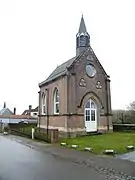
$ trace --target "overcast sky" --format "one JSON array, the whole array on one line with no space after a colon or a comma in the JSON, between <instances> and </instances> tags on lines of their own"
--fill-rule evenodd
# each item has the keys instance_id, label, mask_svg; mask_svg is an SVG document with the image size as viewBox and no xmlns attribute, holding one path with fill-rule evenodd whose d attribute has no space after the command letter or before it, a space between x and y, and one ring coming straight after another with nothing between
<instances>
[{"instance_id":1,"label":"overcast sky","mask_svg":"<svg viewBox=\"0 0 135 180\"><path fill-rule=\"evenodd\" d=\"M61 0L13 0L0 0L0 83L0 107L1 109L5 100L8 107L12 110L15 105L17 109L17 113L21 113L25 109L31 104L35 108L38 104L38 83L46 79L49 74L56 68L56 66L67 60L75 55L76 45L76 34L78 30L82 12L83 13L87 29L91 37L91 45L101 63L111 78L112 106L113 109L118 109L126 108L127 105L135 99L135 0L78 0L69 0L65 1Z\"/></svg>"}]
</instances>

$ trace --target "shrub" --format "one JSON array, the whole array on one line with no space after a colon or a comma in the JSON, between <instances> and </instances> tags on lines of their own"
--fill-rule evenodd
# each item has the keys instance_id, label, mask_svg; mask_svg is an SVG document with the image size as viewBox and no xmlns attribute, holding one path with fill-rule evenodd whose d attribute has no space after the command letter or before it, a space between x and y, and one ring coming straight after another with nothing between
<instances>
[{"instance_id":1,"label":"shrub","mask_svg":"<svg viewBox=\"0 0 135 180\"><path fill-rule=\"evenodd\" d=\"M3 132L8 132L9 130L9 129L6 125L3 130L5 131Z\"/></svg>"}]
</instances>

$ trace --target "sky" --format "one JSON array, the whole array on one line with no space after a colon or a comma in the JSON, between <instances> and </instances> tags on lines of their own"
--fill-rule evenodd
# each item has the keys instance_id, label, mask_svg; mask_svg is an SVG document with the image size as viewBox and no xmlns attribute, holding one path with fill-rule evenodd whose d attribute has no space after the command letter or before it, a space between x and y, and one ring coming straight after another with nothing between
<instances>
[{"instance_id":1,"label":"sky","mask_svg":"<svg viewBox=\"0 0 135 180\"><path fill-rule=\"evenodd\" d=\"M112 107L114 109L125 109L129 103L135 100L135 17L135 13L134 9L135 5L135 0L77 0L70 0L66 1L60 0L51 0L47 1L43 0L0 0L0 80L1 84L0 89L0 108L2 108L4 101L11 110L15 107L17 108L17 113L22 113L31 104L34 109L38 104L38 92L39 90L38 83L46 79L55 68L62 63L75 55L76 51L76 34L78 30L82 13L83 14L87 29L91 38L91 46L99 60L110 77L111 81Z\"/></svg>"}]
</instances>

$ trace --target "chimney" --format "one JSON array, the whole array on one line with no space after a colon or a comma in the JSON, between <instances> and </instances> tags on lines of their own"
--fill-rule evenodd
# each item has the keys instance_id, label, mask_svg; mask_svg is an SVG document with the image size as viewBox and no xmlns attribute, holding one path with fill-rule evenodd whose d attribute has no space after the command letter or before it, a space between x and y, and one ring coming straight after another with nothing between
<instances>
[{"instance_id":1,"label":"chimney","mask_svg":"<svg viewBox=\"0 0 135 180\"><path fill-rule=\"evenodd\" d=\"M16 115L16 108L14 106L14 109L13 114Z\"/></svg>"},{"instance_id":2,"label":"chimney","mask_svg":"<svg viewBox=\"0 0 135 180\"><path fill-rule=\"evenodd\" d=\"M6 108L6 102L4 102L4 104L3 108Z\"/></svg>"},{"instance_id":3,"label":"chimney","mask_svg":"<svg viewBox=\"0 0 135 180\"><path fill-rule=\"evenodd\" d=\"M29 116L31 116L31 113L32 105L29 105Z\"/></svg>"}]
</instances>

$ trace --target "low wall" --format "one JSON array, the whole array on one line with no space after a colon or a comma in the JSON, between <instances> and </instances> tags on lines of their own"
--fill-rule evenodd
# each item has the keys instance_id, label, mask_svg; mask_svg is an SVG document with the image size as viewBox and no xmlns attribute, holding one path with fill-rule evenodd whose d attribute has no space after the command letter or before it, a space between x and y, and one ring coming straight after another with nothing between
<instances>
[{"instance_id":1,"label":"low wall","mask_svg":"<svg viewBox=\"0 0 135 180\"><path fill-rule=\"evenodd\" d=\"M122 132L123 131L128 132L135 131L135 124L113 124L113 131L118 132Z\"/></svg>"},{"instance_id":2,"label":"low wall","mask_svg":"<svg viewBox=\"0 0 135 180\"><path fill-rule=\"evenodd\" d=\"M46 129L36 128L35 126L34 138L37 139L50 143L57 143L59 139L58 140L59 134L59 133L57 129L50 129L47 131ZM28 128L30 127L24 127L22 128L10 128L9 131L11 134L27 137L32 138L32 127Z\"/></svg>"},{"instance_id":3,"label":"low wall","mask_svg":"<svg viewBox=\"0 0 135 180\"><path fill-rule=\"evenodd\" d=\"M59 133L58 129L48 129L48 130L44 128L38 128L37 126L36 131L37 133L41 133L42 135L42 133L47 135L47 130L48 132L48 136L50 140L51 143L57 143L59 140Z\"/></svg>"}]
</instances>

